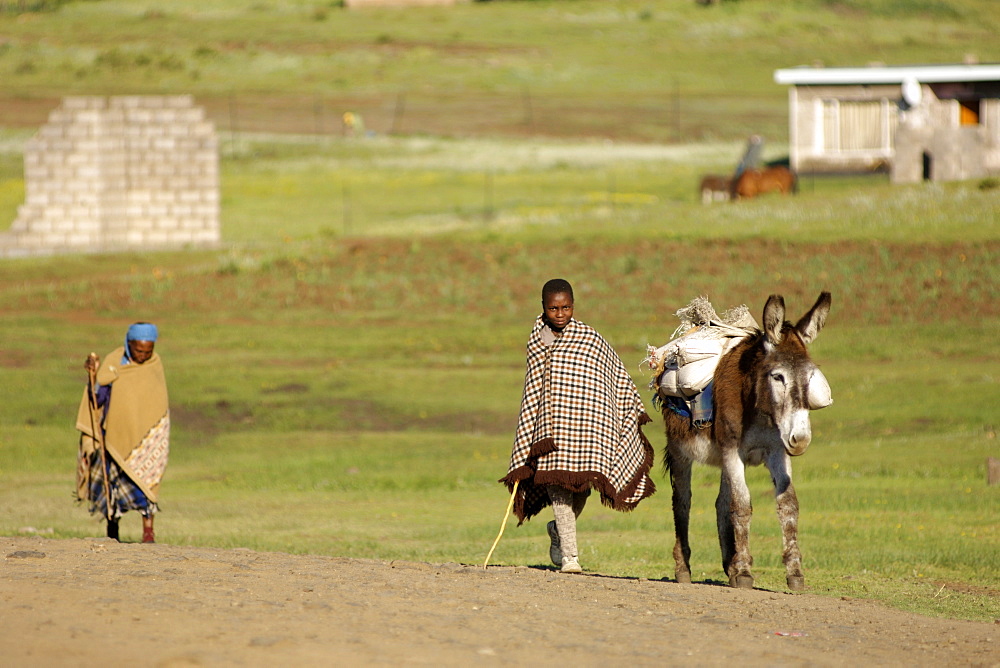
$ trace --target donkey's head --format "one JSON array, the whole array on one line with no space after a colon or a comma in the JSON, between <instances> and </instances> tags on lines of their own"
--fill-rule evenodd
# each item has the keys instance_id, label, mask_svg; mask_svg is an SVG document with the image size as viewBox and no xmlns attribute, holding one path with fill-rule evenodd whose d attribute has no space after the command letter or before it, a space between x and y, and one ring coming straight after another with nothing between
<instances>
[{"instance_id":1,"label":"donkey's head","mask_svg":"<svg viewBox=\"0 0 1000 668\"><path fill-rule=\"evenodd\" d=\"M770 417L778 430L785 449L792 456L801 455L809 446L811 439L810 406L810 384L814 385L812 407L816 408L816 393L826 382L818 368L811 360L807 347L816 337L824 325L831 306L831 294L824 291L810 310L794 326L785 320L785 305L781 295L770 295L763 312L764 334L763 347L764 353L756 370L757 409Z\"/></svg>"}]
</instances>

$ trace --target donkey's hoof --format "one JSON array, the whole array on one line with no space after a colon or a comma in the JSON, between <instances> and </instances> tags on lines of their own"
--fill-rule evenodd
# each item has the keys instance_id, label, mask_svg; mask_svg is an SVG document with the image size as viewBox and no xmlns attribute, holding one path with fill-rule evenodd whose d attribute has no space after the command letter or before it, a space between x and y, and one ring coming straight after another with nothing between
<instances>
[{"instance_id":1,"label":"donkey's hoof","mask_svg":"<svg viewBox=\"0 0 1000 668\"><path fill-rule=\"evenodd\" d=\"M787 588L792 591L803 591L805 588L803 575L790 575L786 577Z\"/></svg>"},{"instance_id":2,"label":"donkey's hoof","mask_svg":"<svg viewBox=\"0 0 1000 668\"><path fill-rule=\"evenodd\" d=\"M676 571L675 576L676 582L680 584L692 584L691 575L689 571Z\"/></svg>"},{"instance_id":3,"label":"donkey's hoof","mask_svg":"<svg viewBox=\"0 0 1000 668\"><path fill-rule=\"evenodd\" d=\"M734 588L743 589L753 589L754 579L752 575L748 574L736 574L730 578L730 586Z\"/></svg>"}]
</instances>

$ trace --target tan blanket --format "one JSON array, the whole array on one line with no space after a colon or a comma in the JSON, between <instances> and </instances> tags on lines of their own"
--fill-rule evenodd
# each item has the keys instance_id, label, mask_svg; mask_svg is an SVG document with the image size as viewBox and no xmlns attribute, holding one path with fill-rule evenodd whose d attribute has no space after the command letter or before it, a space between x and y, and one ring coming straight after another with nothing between
<instances>
[{"instance_id":1,"label":"tan blanket","mask_svg":"<svg viewBox=\"0 0 1000 668\"><path fill-rule=\"evenodd\" d=\"M142 490L151 502L156 502L158 490L168 459L170 422L167 390L163 366L158 354L154 352L151 358L143 364L120 365L125 348L119 347L104 358L97 372L97 383L112 386L111 399L104 424L107 453ZM85 443L94 437L87 392L85 389L78 412L76 427L83 434Z\"/></svg>"},{"instance_id":2,"label":"tan blanket","mask_svg":"<svg viewBox=\"0 0 1000 668\"><path fill-rule=\"evenodd\" d=\"M540 315L534 325L527 347L526 376L518 426L507 475L500 480L512 491L515 481L520 481L513 510L522 524L550 503L545 486L555 484L577 492L592 488L598 491L604 504L617 510L630 510L656 489L648 474L653 462L653 450L640 427L650 421L634 383L614 350L594 329L573 319L550 346L543 345L542 334L547 327Z\"/></svg>"}]
</instances>

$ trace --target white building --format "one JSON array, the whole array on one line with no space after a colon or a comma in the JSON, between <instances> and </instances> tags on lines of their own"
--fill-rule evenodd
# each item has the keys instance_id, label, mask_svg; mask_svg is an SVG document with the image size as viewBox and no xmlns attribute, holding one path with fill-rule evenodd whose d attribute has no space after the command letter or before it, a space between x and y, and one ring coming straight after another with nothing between
<instances>
[{"instance_id":1,"label":"white building","mask_svg":"<svg viewBox=\"0 0 1000 668\"><path fill-rule=\"evenodd\" d=\"M851 68L823 68L809 67L775 70L775 82L789 86L789 131L791 167L799 173L855 173L889 169L893 182L917 182L921 180L959 180L1000 174L1000 64L966 65L878 66Z\"/></svg>"}]
</instances>

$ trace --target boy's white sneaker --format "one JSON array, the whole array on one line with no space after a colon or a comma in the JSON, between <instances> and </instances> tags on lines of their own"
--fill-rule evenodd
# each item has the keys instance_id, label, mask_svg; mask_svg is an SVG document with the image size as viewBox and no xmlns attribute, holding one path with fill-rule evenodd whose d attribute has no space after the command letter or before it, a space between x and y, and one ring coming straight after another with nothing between
<instances>
[{"instance_id":1,"label":"boy's white sneaker","mask_svg":"<svg viewBox=\"0 0 1000 668\"><path fill-rule=\"evenodd\" d=\"M562 566L563 562L563 556L561 550L561 545L555 521L549 521L547 525L547 532L550 538L550 546L549 551L550 559L555 566Z\"/></svg>"},{"instance_id":2,"label":"boy's white sneaker","mask_svg":"<svg viewBox=\"0 0 1000 668\"><path fill-rule=\"evenodd\" d=\"M583 570L578 561L578 557L563 557L562 560L561 572L566 573L582 573Z\"/></svg>"}]
</instances>

